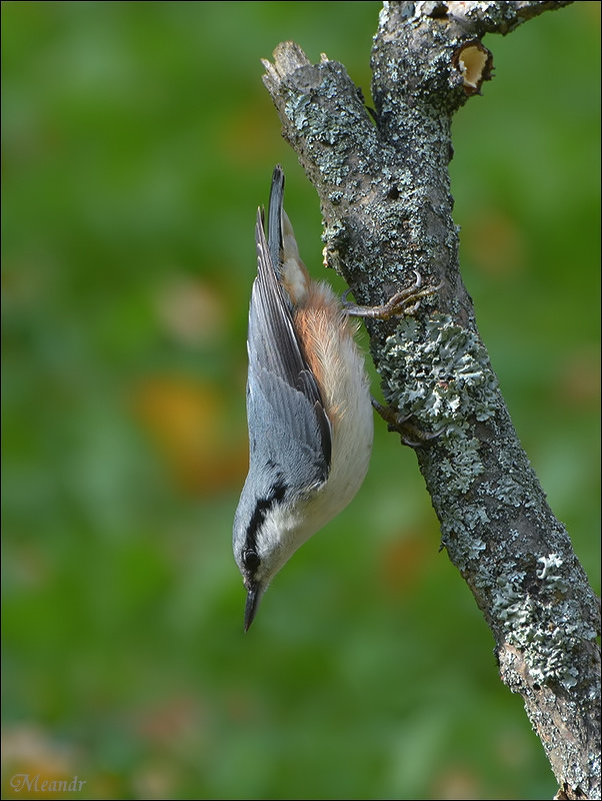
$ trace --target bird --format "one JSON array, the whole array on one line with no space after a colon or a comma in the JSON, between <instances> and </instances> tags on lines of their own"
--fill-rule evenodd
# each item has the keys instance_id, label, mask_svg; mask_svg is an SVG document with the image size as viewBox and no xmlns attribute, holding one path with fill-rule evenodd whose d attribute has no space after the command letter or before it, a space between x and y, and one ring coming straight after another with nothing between
<instances>
[{"instance_id":1,"label":"bird","mask_svg":"<svg viewBox=\"0 0 602 801\"><path fill-rule=\"evenodd\" d=\"M373 414L369 383L363 359L354 339L359 323L352 317L388 317L411 305L411 313L421 297L434 290L419 291L420 275L412 290L402 290L381 307L363 307L345 303L326 282L313 281L300 257L294 231L283 206L284 174L280 164L273 171L269 200L267 238L263 210L258 208L255 228L257 274L252 287L247 336L248 364L246 399L249 440L249 468L234 518L233 552L247 592L244 615L244 631L252 625L261 599L273 578L300 546L343 510L356 495L367 473L373 444Z\"/></svg>"}]
</instances>

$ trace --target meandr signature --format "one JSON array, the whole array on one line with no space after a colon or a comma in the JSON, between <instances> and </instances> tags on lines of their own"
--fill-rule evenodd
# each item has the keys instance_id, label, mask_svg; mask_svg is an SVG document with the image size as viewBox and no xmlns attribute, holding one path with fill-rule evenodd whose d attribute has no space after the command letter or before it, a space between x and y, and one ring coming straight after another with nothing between
<instances>
[{"instance_id":1,"label":"meandr signature","mask_svg":"<svg viewBox=\"0 0 602 801\"><path fill-rule=\"evenodd\" d=\"M87 780L74 776L69 779L41 779L39 774L33 775L22 773L12 775L10 781L10 785L13 791L18 792L23 791L41 793L46 792L53 793L81 791Z\"/></svg>"}]
</instances>

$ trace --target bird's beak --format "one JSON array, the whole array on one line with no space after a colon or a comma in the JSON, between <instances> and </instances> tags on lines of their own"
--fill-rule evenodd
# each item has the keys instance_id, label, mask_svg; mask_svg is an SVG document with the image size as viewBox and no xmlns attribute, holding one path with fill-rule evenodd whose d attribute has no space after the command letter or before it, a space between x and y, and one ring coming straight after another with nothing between
<instances>
[{"instance_id":1,"label":"bird's beak","mask_svg":"<svg viewBox=\"0 0 602 801\"><path fill-rule=\"evenodd\" d=\"M244 630L247 632L253 621L257 611L262 594L262 590L259 583L253 583L248 587L244 617Z\"/></svg>"}]
</instances>

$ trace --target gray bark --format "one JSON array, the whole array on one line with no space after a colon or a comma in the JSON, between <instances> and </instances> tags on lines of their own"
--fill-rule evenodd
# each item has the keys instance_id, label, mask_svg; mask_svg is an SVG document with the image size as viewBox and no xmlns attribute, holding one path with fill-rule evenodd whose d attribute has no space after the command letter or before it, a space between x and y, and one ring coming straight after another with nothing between
<instances>
[{"instance_id":1,"label":"gray bark","mask_svg":"<svg viewBox=\"0 0 602 801\"><path fill-rule=\"evenodd\" d=\"M359 304L380 304L400 288L412 284L417 269L425 284L443 286L423 301L416 315L391 321L368 321L373 359L382 378L384 397L401 420L407 420L419 440L415 453L441 525L442 544L471 589L495 639L501 678L512 691L522 694L528 717L541 740L559 785L559 798L600 798L600 653L595 638L599 632L599 604L573 551L566 529L554 516L524 451L522 450L475 323L474 309L458 270L458 233L453 221L448 164L453 153L450 133L452 115L490 76L492 56L480 41L485 32L505 33L547 9L563 6L563 2L385 2L372 52L374 120L342 65L322 55L321 63L313 66L296 43L282 43L275 50L273 63L264 60L264 82L279 112L284 133L321 198L326 261L347 279ZM398 429L407 435L408 423L400 423Z\"/></svg>"}]
</instances>

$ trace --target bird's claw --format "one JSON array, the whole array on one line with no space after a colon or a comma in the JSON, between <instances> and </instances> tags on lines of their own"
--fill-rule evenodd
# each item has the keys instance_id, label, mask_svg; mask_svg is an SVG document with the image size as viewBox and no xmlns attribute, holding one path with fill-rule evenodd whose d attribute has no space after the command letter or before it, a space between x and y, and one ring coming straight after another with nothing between
<instances>
[{"instance_id":1,"label":"bird's claw","mask_svg":"<svg viewBox=\"0 0 602 801\"><path fill-rule=\"evenodd\" d=\"M422 299L437 292L444 284L422 288L422 278L419 272L414 270L416 281L412 286L397 292L385 303L377 306L364 306L348 303L346 297L350 291L349 288L343 295L342 302L344 311L351 316L386 320L396 316L412 315L416 312Z\"/></svg>"},{"instance_id":2,"label":"bird's claw","mask_svg":"<svg viewBox=\"0 0 602 801\"><path fill-rule=\"evenodd\" d=\"M430 441L439 437L444 433L446 426L442 426L437 430L433 432L426 432L409 422L412 416L411 414L404 416L393 406L384 406L372 398L372 405L379 415L384 419L388 426L388 431L395 431L400 434L402 443L412 448L423 447Z\"/></svg>"}]
</instances>

